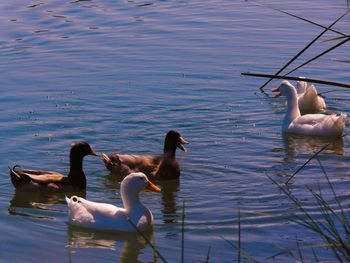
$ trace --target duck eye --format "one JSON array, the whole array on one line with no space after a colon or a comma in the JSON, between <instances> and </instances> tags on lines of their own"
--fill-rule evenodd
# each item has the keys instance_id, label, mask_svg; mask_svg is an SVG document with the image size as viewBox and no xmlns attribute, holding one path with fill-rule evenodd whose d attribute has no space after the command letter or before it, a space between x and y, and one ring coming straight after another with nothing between
<instances>
[{"instance_id":1,"label":"duck eye","mask_svg":"<svg viewBox=\"0 0 350 263\"><path fill-rule=\"evenodd\" d=\"M141 180L143 180L143 178L141 177L138 178Z\"/></svg>"}]
</instances>

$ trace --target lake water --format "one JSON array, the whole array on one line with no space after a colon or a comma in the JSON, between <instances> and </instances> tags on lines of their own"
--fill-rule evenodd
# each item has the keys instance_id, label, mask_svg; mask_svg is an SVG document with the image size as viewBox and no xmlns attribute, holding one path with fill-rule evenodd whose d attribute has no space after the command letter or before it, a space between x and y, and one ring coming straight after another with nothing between
<instances>
[{"instance_id":1,"label":"lake water","mask_svg":"<svg viewBox=\"0 0 350 263\"><path fill-rule=\"evenodd\" d=\"M279 182L283 181L330 140L281 135L280 126L285 111L284 100L263 96L258 89L265 79L240 76L243 71L274 73L323 29L249 1L137 1L32 1L17 0L0 2L0 117L1 121L0 200L0 262L161 262L140 236L131 234L107 234L72 228L67 225L67 209L63 195L42 195L16 194L9 179L8 167L16 164L33 169L47 169L67 172L69 148L72 141L81 140L88 141L97 152L150 154L162 152L164 136L169 129L176 129L190 142L187 153L177 152L182 171L180 182L162 183L162 194L142 193L142 198L155 216L155 226L150 238L168 262L179 262L181 253L181 224L183 201L185 201L185 262L204 262L210 248L210 262L233 262L238 253L225 239L236 244L238 239L238 207L241 211L241 239L243 249L260 261L271 262L271 256L280 252L280 247L295 249L298 241L300 246L323 243L316 234L290 221L293 206L268 178L267 174ZM350 201L349 182L349 138L345 137L320 154L320 158L348 214ZM346 1L281 1L259 1L328 26L346 10ZM100 159L85 157L84 166L88 178L87 199L121 205L119 193L119 179L109 175ZM350 64L339 60L349 60L349 45L345 45L296 72L293 76L303 76L350 83ZM316 217L322 218L305 187L321 188L326 198L332 200L326 181L318 163L313 161L292 181L291 191L305 202ZM329 110L350 113L350 91L342 89L325 95ZM297 65L334 44L320 41L292 65ZM350 15L338 22L334 28L348 34ZM319 258L334 261L334 256L323 249L315 248ZM281 255L273 259L277 262L294 261L293 257ZM305 259L313 260L312 250L304 250ZM337 88L318 85L318 89L323 92ZM279 81L272 81L267 90L278 85ZM329 32L323 39L338 36Z\"/></svg>"}]
</instances>

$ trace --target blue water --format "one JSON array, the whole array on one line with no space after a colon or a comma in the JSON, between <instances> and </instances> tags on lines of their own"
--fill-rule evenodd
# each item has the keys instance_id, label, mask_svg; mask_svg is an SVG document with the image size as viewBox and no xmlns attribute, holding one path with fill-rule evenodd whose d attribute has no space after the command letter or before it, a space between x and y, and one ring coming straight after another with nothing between
<instances>
[{"instance_id":1,"label":"blue water","mask_svg":"<svg viewBox=\"0 0 350 263\"><path fill-rule=\"evenodd\" d=\"M32 195L15 193L10 181L7 167L16 164L33 169L47 169L67 172L69 148L72 141L81 140L89 142L96 151L149 154L162 152L165 132L175 128L190 142L187 153L177 152L182 171L180 182L162 183L162 194L143 193L142 198L155 215L155 226L150 238L168 262L179 262L181 253L181 222L183 204L185 200L185 262L204 262L210 247L210 262L233 262L238 253L225 239L236 244L238 239L238 209L240 209L242 248L260 261L270 262L269 257L281 251L278 247L296 248L296 239L303 245L323 243L321 239L310 231L289 221L293 206L269 179L268 174L280 183L330 140L281 135L280 128L285 109L283 99L273 99L259 93L259 86L266 80L239 75L245 71L274 73L319 33L322 29L265 7L257 6L248 1L81 1L51 1L31 2L19 0L0 3L0 118L1 122L0 197L0 262L13 262L148 262L154 260L154 252L139 235L112 235L73 228L67 225L67 210L63 195ZM321 154L320 158L344 206L349 207L349 137L343 137ZM119 179L109 175L101 160L88 156L83 164L88 177L87 199L121 205L119 193ZM294 13L327 26L346 10L346 1L268 1L259 2ZM349 83L350 64L338 60L349 60L349 45L346 44L293 74L297 75ZM324 189L325 198L332 199L318 161L312 161L293 181L291 189L317 217L321 217L305 186ZM350 113L349 90L342 89L325 95L329 110ZM292 65L297 65L334 44L320 41ZM347 34L350 17L346 16L334 28ZM316 247L317 254L324 260L334 260L331 254ZM296 260L286 254L275 258L276 262ZM312 252L305 249L304 258L313 260ZM318 85L319 91L327 91L335 88ZM277 86L280 81L273 81L266 89ZM332 32L321 39L336 37Z\"/></svg>"}]
</instances>

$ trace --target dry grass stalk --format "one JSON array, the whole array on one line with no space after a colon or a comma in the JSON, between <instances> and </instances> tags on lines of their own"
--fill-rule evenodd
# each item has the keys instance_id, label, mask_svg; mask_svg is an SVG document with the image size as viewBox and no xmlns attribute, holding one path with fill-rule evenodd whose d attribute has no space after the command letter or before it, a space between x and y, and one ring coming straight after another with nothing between
<instances>
[{"instance_id":1,"label":"dry grass stalk","mask_svg":"<svg viewBox=\"0 0 350 263\"><path fill-rule=\"evenodd\" d=\"M343 83L331 81L322 80L318 79L310 78L304 78L289 76L284 76L268 74L263 73L247 72L243 72L240 74L247 76L262 77L266 78L292 80L298 81L298 80L302 81L306 81L308 82L322 84L332 86L336 86L346 88L350 88L350 84Z\"/></svg>"},{"instance_id":2,"label":"dry grass stalk","mask_svg":"<svg viewBox=\"0 0 350 263\"><path fill-rule=\"evenodd\" d=\"M331 28L340 20L346 15L350 12L350 10L348 10L338 18L330 25L326 28L317 36L300 51L291 59L277 72L272 76L277 76L286 68L293 62L301 55L312 45L325 33ZM264 83L260 88L261 91L264 92L263 88L274 78L270 76L269 80Z\"/></svg>"}]
</instances>

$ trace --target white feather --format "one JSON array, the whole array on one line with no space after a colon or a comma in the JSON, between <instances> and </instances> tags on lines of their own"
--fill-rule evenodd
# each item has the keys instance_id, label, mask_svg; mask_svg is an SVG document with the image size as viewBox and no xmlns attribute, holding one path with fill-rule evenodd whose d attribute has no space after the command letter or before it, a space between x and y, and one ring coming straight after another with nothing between
<instances>
[{"instance_id":1,"label":"white feather","mask_svg":"<svg viewBox=\"0 0 350 263\"><path fill-rule=\"evenodd\" d=\"M310 85L308 86L306 81L297 81L298 93L298 103L300 111L305 112L317 112L322 111L326 109L326 104L323 98L318 95L316 87L314 85Z\"/></svg>"},{"instance_id":2,"label":"white feather","mask_svg":"<svg viewBox=\"0 0 350 263\"><path fill-rule=\"evenodd\" d=\"M120 190L124 208L105 203L92 202L80 197L74 196L70 198L65 197L68 207L68 213L69 223L78 226L102 230L115 231L123 231L132 232L137 231L128 220L130 220L137 226L140 231L144 231L152 227L153 223L153 216L150 210L142 204L139 198L139 192L145 189L149 183L147 177L142 173L133 173L123 179Z\"/></svg>"},{"instance_id":3,"label":"white feather","mask_svg":"<svg viewBox=\"0 0 350 263\"><path fill-rule=\"evenodd\" d=\"M283 132L295 133L309 135L328 136L332 136L337 137L342 135L345 126L346 118L346 114L344 113L328 115L324 114L308 114L301 116L297 97L297 93L295 87L287 81L283 81L279 87L274 91L279 91L281 96L282 95L286 96L288 104L287 112L283 120L282 127Z\"/></svg>"}]
</instances>

